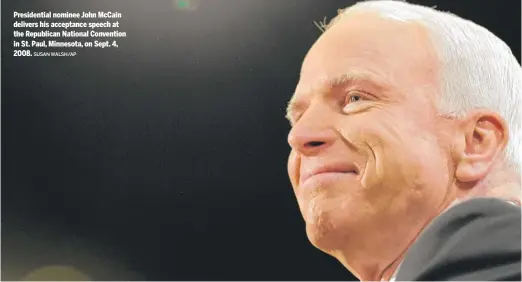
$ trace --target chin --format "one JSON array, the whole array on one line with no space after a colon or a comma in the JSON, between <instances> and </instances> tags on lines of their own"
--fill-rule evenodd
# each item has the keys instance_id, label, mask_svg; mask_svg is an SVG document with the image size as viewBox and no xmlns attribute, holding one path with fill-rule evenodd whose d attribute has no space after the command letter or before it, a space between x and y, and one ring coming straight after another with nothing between
<instances>
[{"instance_id":1,"label":"chin","mask_svg":"<svg viewBox=\"0 0 522 282\"><path fill-rule=\"evenodd\" d=\"M360 208L350 200L335 198L326 199L314 198L308 205L308 209L305 214L306 230L307 237L313 246L329 254L336 250L341 249L346 247L347 240L350 240L361 223L359 218L363 218L360 213Z\"/></svg>"},{"instance_id":2,"label":"chin","mask_svg":"<svg viewBox=\"0 0 522 282\"><path fill-rule=\"evenodd\" d=\"M313 246L327 253L330 253L330 251L336 249L337 243L338 242L337 238L341 237L339 233L341 230L337 228L335 224L330 220L332 219L328 217L324 214L320 214L322 215L317 217L312 220L306 222L306 233L309 240Z\"/></svg>"}]
</instances>

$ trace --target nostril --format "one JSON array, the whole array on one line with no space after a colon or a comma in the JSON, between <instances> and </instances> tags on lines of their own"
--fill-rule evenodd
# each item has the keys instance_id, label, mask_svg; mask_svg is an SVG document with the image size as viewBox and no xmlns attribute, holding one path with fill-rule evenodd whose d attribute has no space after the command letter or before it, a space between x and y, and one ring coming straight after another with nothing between
<instances>
[{"instance_id":1,"label":"nostril","mask_svg":"<svg viewBox=\"0 0 522 282\"><path fill-rule=\"evenodd\" d=\"M313 142L308 142L306 145L306 147L317 147L322 145L326 142L316 141L311 141Z\"/></svg>"}]
</instances>

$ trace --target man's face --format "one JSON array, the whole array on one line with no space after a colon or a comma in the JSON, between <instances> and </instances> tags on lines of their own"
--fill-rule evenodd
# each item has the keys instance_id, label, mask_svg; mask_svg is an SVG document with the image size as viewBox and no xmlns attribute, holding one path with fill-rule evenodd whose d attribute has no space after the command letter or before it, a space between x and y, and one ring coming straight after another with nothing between
<instances>
[{"instance_id":1,"label":"man's face","mask_svg":"<svg viewBox=\"0 0 522 282\"><path fill-rule=\"evenodd\" d=\"M449 144L447 140L447 122L437 116L435 101L438 94L437 57L426 32L420 25L386 19L367 13L352 13L324 33L307 54L302 67L300 80L290 106L290 114L293 126L288 138L292 149L288 164L289 175L302 213L306 222L308 237L315 246L329 253L353 243L360 249L381 240L392 239L397 236L412 238L441 208L452 182Z\"/></svg>"}]
</instances>

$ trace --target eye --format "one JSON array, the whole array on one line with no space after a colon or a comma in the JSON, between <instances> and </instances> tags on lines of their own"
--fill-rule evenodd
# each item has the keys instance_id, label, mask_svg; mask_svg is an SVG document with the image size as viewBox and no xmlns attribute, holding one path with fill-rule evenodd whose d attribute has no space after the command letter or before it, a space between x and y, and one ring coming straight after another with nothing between
<instances>
[{"instance_id":1,"label":"eye","mask_svg":"<svg viewBox=\"0 0 522 282\"><path fill-rule=\"evenodd\" d=\"M351 91L346 94L346 95L344 103L346 105L363 100L364 100L364 97L362 93L358 91Z\"/></svg>"},{"instance_id":2,"label":"eye","mask_svg":"<svg viewBox=\"0 0 522 282\"><path fill-rule=\"evenodd\" d=\"M366 101L371 100L371 96L365 92L358 91L356 90L352 90L354 91L349 91L346 95L343 102L342 109L344 113L354 113L362 111L367 108L368 104L369 103L365 103Z\"/></svg>"},{"instance_id":3,"label":"eye","mask_svg":"<svg viewBox=\"0 0 522 282\"><path fill-rule=\"evenodd\" d=\"M349 95L349 102L354 103L352 102L356 102L362 99L363 98L359 95Z\"/></svg>"}]
</instances>

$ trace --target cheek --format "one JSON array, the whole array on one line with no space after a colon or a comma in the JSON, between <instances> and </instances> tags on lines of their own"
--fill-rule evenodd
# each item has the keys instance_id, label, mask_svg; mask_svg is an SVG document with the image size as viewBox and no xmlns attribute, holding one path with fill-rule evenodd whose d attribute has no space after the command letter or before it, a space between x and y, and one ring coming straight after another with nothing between
<instances>
[{"instance_id":1,"label":"cheek","mask_svg":"<svg viewBox=\"0 0 522 282\"><path fill-rule=\"evenodd\" d=\"M444 181L441 176L445 170L444 152L440 148L436 137L430 130L430 125L410 118L402 118L388 114L383 115L372 124L361 130L361 145L366 150L367 162L363 174L361 183L366 188L386 186L387 191L404 192L409 188L415 191L423 187L430 186L430 181ZM376 193L383 193L382 189L376 189ZM368 189L369 193L374 190Z\"/></svg>"},{"instance_id":2,"label":"cheek","mask_svg":"<svg viewBox=\"0 0 522 282\"><path fill-rule=\"evenodd\" d=\"M288 174L292 185L294 189L294 192L297 187L300 175L300 158L297 153L293 150L292 150L289 155L287 167Z\"/></svg>"}]
</instances>

